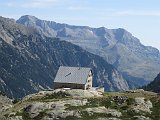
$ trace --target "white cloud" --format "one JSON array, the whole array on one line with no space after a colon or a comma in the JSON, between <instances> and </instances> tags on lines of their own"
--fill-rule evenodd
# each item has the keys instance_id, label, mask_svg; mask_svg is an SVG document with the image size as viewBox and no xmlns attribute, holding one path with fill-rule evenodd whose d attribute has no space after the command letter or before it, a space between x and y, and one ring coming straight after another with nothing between
<instances>
[{"instance_id":1,"label":"white cloud","mask_svg":"<svg viewBox=\"0 0 160 120\"><path fill-rule=\"evenodd\" d=\"M1 16L6 18L15 19L16 20L18 19L23 15L19 14L12 14L4 13L6 14L2 13Z\"/></svg>"},{"instance_id":2,"label":"white cloud","mask_svg":"<svg viewBox=\"0 0 160 120\"><path fill-rule=\"evenodd\" d=\"M127 11L119 11L115 13L115 15L120 16L160 16L160 11L148 11L134 10L129 10Z\"/></svg>"},{"instance_id":3,"label":"white cloud","mask_svg":"<svg viewBox=\"0 0 160 120\"><path fill-rule=\"evenodd\" d=\"M23 0L25 1L15 2L9 2L8 1L7 6L11 7L15 7L30 8L44 8L55 5L56 4L61 0Z\"/></svg>"},{"instance_id":4,"label":"white cloud","mask_svg":"<svg viewBox=\"0 0 160 120\"><path fill-rule=\"evenodd\" d=\"M54 5L58 0L29 0L31 1L22 5L21 6L21 7L34 8L42 8Z\"/></svg>"},{"instance_id":5,"label":"white cloud","mask_svg":"<svg viewBox=\"0 0 160 120\"><path fill-rule=\"evenodd\" d=\"M88 7L76 6L71 6L67 8L69 9L67 10L87 10L92 9Z\"/></svg>"},{"instance_id":6,"label":"white cloud","mask_svg":"<svg viewBox=\"0 0 160 120\"><path fill-rule=\"evenodd\" d=\"M96 15L98 16L109 17L118 17L125 16L123 17L132 16L141 16L146 17L144 16L149 17L151 16L156 17L160 17L160 11L153 10L149 11L145 10L126 10L122 11L124 10L109 9L97 9L95 10L96 9L93 10Z\"/></svg>"}]
</instances>

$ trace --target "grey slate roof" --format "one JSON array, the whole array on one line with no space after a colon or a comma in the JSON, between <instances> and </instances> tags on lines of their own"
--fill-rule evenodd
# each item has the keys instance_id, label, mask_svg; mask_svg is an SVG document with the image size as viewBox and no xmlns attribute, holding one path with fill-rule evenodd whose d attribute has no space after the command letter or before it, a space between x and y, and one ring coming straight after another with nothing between
<instances>
[{"instance_id":1,"label":"grey slate roof","mask_svg":"<svg viewBox=\"0 0 160 120\"><path fill-rule=\"evenodd\" d=\"M91 70L91 68L79 67L72 67L60 66L56 76L54 82L63 83L72 83L81 84L85 84L89 73Z\"/></svg>"}]
</instances>

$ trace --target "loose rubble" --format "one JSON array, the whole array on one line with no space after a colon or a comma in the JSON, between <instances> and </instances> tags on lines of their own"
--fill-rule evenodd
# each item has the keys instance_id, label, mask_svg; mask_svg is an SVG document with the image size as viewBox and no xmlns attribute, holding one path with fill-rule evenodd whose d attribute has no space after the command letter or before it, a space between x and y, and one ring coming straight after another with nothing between
<instances>
[{"instance_id":1,"label":"loose rubble","mask_svg":"<svg viewBox=\"0 0 160 120\"><path fill-rule=\"evenodd\" d=\"M137 113L141 111L151 113L150 107L151 109L153 107L151 101L150 100L146 100L145 102L145 98L141 97L136 97L135 100L135 105L133 109L137 112Z\"/></svg>"}]
</instances>

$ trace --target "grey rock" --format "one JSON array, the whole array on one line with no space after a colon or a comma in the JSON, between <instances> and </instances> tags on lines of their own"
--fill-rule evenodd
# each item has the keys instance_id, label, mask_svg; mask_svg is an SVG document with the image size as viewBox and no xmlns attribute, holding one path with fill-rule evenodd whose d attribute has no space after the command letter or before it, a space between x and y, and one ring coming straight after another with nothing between
<instances>
[{"instance_id":1,"label":"grey rock","mask_svg":"<svg viewBox=\"0 0 160 120\"><path fill-rule=\"evenodd\" d=\"M46 114L43 119L45 120L46 118L46 120L60 118L66 118L68 116L73 116L80 117L80 113L79 115L78 111L74 111L70 110L70 111L65 110L66 108L65 104L66 105L70 105L69 104L72 106L81 106L86 105L87 102L82 102L87 100L78 100L72 99L70 100L66 100L51 102L38 102L28 105L25 109L24 107L25 112L29 113L29 114L31 118L35 118L37 116L42 112L46 110Z\"/></svg>"},{"instance_id":2,"label":"grey rock","mask_svg":"<svg viewBox=\"0 0 160 120\"><path fill-rule=\"evenodd\" d=\"M142 116L134 116L134 119L137 120L152 120L148 117Z\"/></svg>"},{"instance_id":3,"label":"grey rock","mask_svg":"<svg viewBox=\"0 0 160 120\"><path fill-rule=\"evenodd\" d=\"M151 113L151 112L150 108L154 107L152 106L152 102L149 100L145 101L143 97L138 97L136 98L135 99L135 105L133 109L138 113L138 112L142 111L146 112Z\"/></svg>"},{"instance_id":4,"label":"grey rock","mask_svg":"<svg viewBox=\"0 0 160 120\"><path fill-rule=\"evenodd\" d=\"M13 103L12 105L12 100L6 97L7 96L0 95L0 119L2 119L1 116L2 118L2 113L8 109L12 107Z\"/></svg>"},{"instance_id":5,"label":"grey rock","mask_svg":"<svg viewBox=\"0 0 160 120\"><path fill-rule=\"evenodd\" d=\"M98 118L98 120L120 120L122 119L116 118Z\"/></svg>"},{"instance_id":6,"label":"grey rock","mask_svg":"<svg viewBox=\"0 0 160 120\"><path fill-rule=\"evenodd\" d=\"M10 117L6 120L23 120L22 116L12 116L14 117Z\"/></svg>"},{"instance_id":7,"label":"grey rock","mask_svg":"<svg viewBox=\"0 0 160 120\"><path fill-rule=\"evenodd\" d=\"M93 112L94 113L103 113L110 114L115 117L121 117L122 115L122 113L114 109L105 108L104 106L100 107L96 107L90 108L86 108L86 111L89 113Z\"/></svg>"}]
</instances>

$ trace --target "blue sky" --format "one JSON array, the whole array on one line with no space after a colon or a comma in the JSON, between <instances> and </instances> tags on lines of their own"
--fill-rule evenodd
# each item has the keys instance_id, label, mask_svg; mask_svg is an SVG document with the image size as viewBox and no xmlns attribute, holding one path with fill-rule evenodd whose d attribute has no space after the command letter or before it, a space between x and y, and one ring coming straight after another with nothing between
<instances>
[{"instance_id":1,"label":"blue sky","mask_svg":"<svg viewBox=\"0 0 160 120\"><path fill-rule=\"evenodd\" d=\"M109 28L124 28L130 32L136 37L140 39L141 42L145 45L154 46L160 50L160 29L159 31L160 23L160 0L0 0L0 16L18 19L21 15L33 15L41 19L49 20L58 22L71 24L78 25L82 25L94 27L99 27L103 26Z\"/></svg>"}]
</instances>

